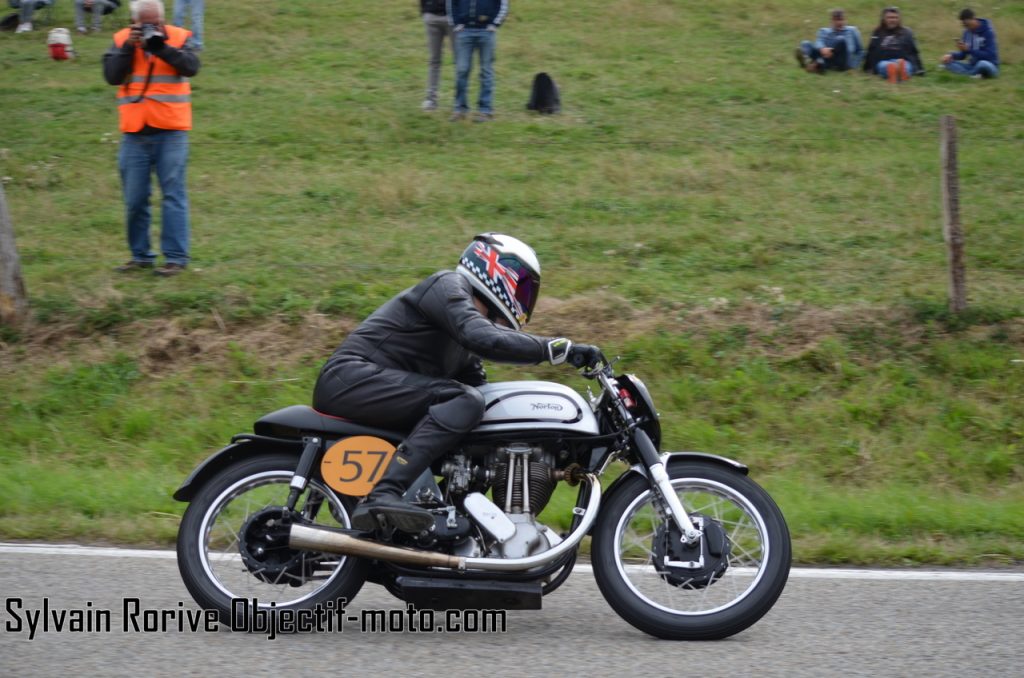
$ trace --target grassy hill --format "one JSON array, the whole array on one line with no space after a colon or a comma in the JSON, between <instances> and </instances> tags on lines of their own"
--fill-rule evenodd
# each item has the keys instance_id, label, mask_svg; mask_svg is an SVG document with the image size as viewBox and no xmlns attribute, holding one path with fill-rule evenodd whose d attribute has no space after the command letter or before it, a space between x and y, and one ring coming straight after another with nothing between
<instances>
[{"instance_id":1,"label":"grassy hill","mask_svg":"<svg viewBox=\"0 0 1024 678\"><path fill-rule=\"evenodd\" d=\"M76 37L77 61L49 61L44 32L0 35L0 164L34 313L28 326L0 331L0 537L166 544L184 507L168 497L192 466L268 410L309 400L318 366L356 322L392 294L438 268L451 268L468 238L483 230L507 231L534 245L544 266L544 297L533 330L599 343L646 380L661 410L668 449L701 449L742 459L780 502L794 533L797 559L806 562L893 563L1006 563L1024 558L1024 195L1020 182L1024 144L1024 5L972 5L995 23L1004 65L1000 79L976 82L939 72L935 65L959 33L958 2L919 3L902 11L917 37L929 74L897 87L856 72L813 77L797 69L791 50L828 21L825 4L726 0L706 6L676 0L560 3L516 0L498 38L495 123L457 124L419 111L426 71L423 29L413 0L368 3L222 1L209 6L202 70L193 81L194 117L189 170L194 259L187 275L168 280L115 274L111 267L127 258L116 156L119 136L113 89L103 82L99 63L110 35ZM957 318L945 311L946 266L939 195L939 116L957 116L971 309ZM534 72L551 72L563 93L564 113L541 118L524 110ZM569 369L489 367L493 379L542 377L585 388ZM881 6L859 0L845 5L850 22L869 35ZM441 101L453 92L452 62L446 54ZM72 25L69 1L55 10L58 25Z\"/></svg>"}]
</instances>

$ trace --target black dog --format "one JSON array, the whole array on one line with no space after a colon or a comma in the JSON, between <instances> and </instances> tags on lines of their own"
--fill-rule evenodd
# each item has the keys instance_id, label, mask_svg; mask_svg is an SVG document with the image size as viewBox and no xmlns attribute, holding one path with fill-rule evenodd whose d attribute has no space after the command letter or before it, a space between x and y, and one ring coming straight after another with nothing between
<instances>
[{"instance_id":1,"label":"black dog","mask_svg":"<svg viewBox=\"0 0 1024 678\"><path fill-rule=\"evenodd\" d=\"M546 73L541 72L536 75L533 81L530 99L525 108L534 110L542 114L551 114L559 112L561 107L559 91L552 78Z\"/></svg>"}]
</instances>

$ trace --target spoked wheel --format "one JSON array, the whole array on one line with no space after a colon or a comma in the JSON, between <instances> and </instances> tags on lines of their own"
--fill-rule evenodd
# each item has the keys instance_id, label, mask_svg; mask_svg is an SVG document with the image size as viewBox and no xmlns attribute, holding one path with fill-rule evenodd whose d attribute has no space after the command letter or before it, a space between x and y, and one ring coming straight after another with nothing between
<instances>
[{"instance_id":1,"label":"spoked wheel","mask_svg":"<svg viewBox=\"0 0 1024 678\"><path fill-rule=\"evenodd\" d=\"M232 598L257 599L260 608L305 609L343 598L351 602L365 581L366 562L358 558L293 549L288 546L288 522L285 509L296 458L288 455L266 455L245 459L230 466L200 489L186 511L179 530L177 548L179 569L186 587L203 608L217 610L224 621L230 621ZM295 508L303 523L329 527L350 527L349 515L355 499L340 496L317 480L311 480Z\"/></svg>"},{"instance_id":2,"label":"spoked wheel","mask_svg":"<svg viewBox=\"0 0 1024 678\"><path fill-rule=\"evenodd\" d=\"M788 577L791 558L790 537L783 516L769 495L748 477L718 465L690 461L670 464L668 471L672 485L687 512L704 533L700 543L689 547L681 543L678 531L644 477L637 475L623 482L603 506L594 531L592 554L595 577L604 597L620 616L640 630L665 639L702 640L725 638L745 629L762 617L779 598Z\"/></svg>"}]
</instances>

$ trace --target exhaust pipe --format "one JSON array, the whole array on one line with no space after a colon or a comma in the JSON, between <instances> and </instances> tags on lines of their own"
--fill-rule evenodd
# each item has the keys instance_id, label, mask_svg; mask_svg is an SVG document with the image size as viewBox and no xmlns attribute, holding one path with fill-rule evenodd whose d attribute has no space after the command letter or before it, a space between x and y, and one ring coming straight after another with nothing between
<instances>
[{"instance_id":1,"label":"exhaust pipe","mask_svg":"<svg viewBox=\"0 0 1024 678\"><path fill-rule=\"evenodd\" d=\"M374 541L361 539L326 529L294 524L290 528L289 546L294 548L341 554L428 567L438 567L463 570L465 566L465 558L425 551L386 545Z\"/></svg>"},{"instance_id":2,"label":"exhaust pipe","mask_svg":"<svg viewBox=\"0 0 1024 678\"><path fill-rule=\"evenodd\" d=\"M541 553L522 558L509 559L495 558L470 558L447 555L429 551L392 546L369 540L362 539L329 529L295 524L290 527L289 544L292 548L332 553L428 567L438 567L463 571L467 569L490 571L517 571L526 570L552 562L577 546L590 529L597 517L601 496L601 487L595 475L587 474L583 477L591 486L590 497L580 525L564 540L555 546Z\"/></svg>"}]
</instances>

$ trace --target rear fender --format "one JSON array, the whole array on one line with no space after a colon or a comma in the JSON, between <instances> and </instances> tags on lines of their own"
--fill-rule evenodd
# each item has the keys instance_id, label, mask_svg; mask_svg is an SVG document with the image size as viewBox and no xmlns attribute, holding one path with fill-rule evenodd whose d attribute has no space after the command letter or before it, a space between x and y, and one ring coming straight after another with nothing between
<instances>
[{"instance_id":1,"label":"rear fender","mask_svg":"<svg viewBox=\"0 0 1024 678\"><path fill-rule=\"evenodd\" d=\"M745 475L750 474L747 466L733 459L713 454L698 452L676 452L659 455L661 460L668 471L674 464L690 461L704 461L714 463ZM634 475L647 476L646 468L641 464L636 464L617 478L605 491L606 497L611 497L616 488Z\"/></svg>"},{"instance_id":2,"label":"rear fender","mask_svg":"<svg viewBox=\"0 0 1024 678\"><path fill-rule=\"evenodd\" d=\"M211 478L228 465L239 459L270 451L294 452L297 463L302 450L302 441L278 440L272 445L267 441L249 438L237 440L210 456L195 468L173 495L174 500L185 502L191 501L196 492Z\"/></svg>"}]
</instances>

